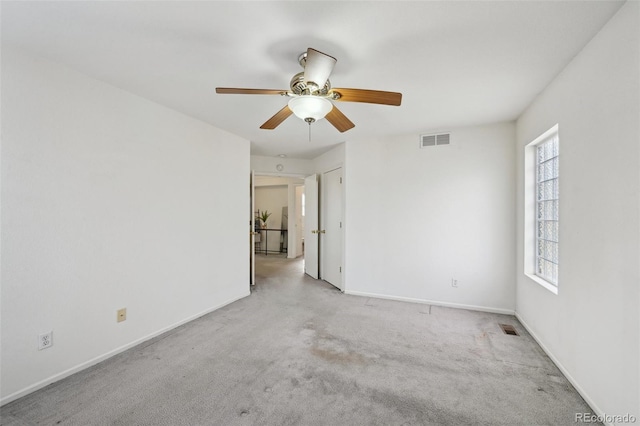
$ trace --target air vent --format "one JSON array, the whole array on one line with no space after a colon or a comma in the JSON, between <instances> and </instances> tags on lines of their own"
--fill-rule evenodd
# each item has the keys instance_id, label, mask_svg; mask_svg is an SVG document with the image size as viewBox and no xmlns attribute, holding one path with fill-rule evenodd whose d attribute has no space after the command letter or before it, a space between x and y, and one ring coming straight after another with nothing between
<instances>
[{"instance_id":1,"label":"air vent","mask_svg":"<svg viewBox=\"0 0 640 426\"><path fill-rule=\"evenodd\" d=\"M436 145L449 145L450 143L450 134L438 134L440 135L436 135Z\"/></svg>"},{"instance_id":2,"label":"air vent","mask_svg":"<svg viewBox=\"0 0 640 426\"><path fill-rule=\"evenodd\" d=\"M423 148L436 145L436 135L422 135L421 138L421 143L420 147Z\"/></svg>"},{"instance_id":3,"label":"air vent","mask_svg":"<svg viewBox=\"0 0 640 426\"><path fill-rule=\"evenodd\" d=\"M420 148L424 148L443 145L450 145L450 133L444 133L440 134L422 135L420 137Z\"/></svg>"},{"instance_id":4,"label":"air vent","mask_svg":"<svg viewBox=\"0 0 640 426\"><path fill-rule=\"evenodd\" d=\"M499 325L505 334L517 336L519 336L518 332L517 331L514 326L506 324L499 324Z\"/></svg>"}]
</instances>

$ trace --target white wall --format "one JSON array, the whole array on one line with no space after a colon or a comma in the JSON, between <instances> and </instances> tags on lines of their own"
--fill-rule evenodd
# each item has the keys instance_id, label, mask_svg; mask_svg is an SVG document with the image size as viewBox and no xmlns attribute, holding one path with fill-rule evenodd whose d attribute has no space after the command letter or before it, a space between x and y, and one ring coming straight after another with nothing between
<instances>
[{"instance_id":1,"label":"white wall","mask_svg":"<svg viewBox=\"0 0 640 426\"><path fill-rule=\"evenodd\" d=\"M281 176L292 176L303 177L311 174L314 172L312 160L302 159L259 156L251 155L251 169L255 171L256 174L269 174ZM279 163L284 167L282 171L278 171L276 167Z\"/></svg>"},{"instance_id":2,"label":"white wall","mask_svg":"<svg viewBox=\"0 0 640 426\"><path fill-rule=\"evenodd\" d=\"M1 396L4 403L45 385L159 333L249 294L247 256L246 217L236 213L248 211L249 142L183 115L63 67L2 47L2 302ZM42 351L36 349L37 334L53 330L53 347ZM116 324L116 309L127 307L127 321Z\"/></svg>"},{"instance_id":3,"label":"white wall","mask_svg":"<svg viewBox=\"0 0 640 426\"><path fill-rule=\"evenodd\" d=\"M522 115L517 123L518 157L518 231L517 314L596 411L609 414L631 413L640 418L639 366L640 326L639 309L640 222L639 83L639 3L628 2ZM558 295L553 294L525 276L523 269L523 176L524 146L557 122L559 126L560 148L560 261Z\"/></svg>"},{"instance_id":4,"label":"white wall","mask_svg":"<svg viewBox=\"0 0 640 426\"><path fill-rule=\"evenodd\" d=\"M303 254L302 245L304 228L300 225L302 221L301 200L301 195L304 190L304 180L300 179L300 182L295 183L293 182L288 185L288 216L289 214L288 226L287 257L293 259ZM298 191L300 191L300 195L298 195Z\"/></svg>"},{"instance_id":5,"label":"white wall","mask_svg":"<svg viewBox=\"0 0 640 426\"><path fill-rule=\"evenodd\" d=\"M285 177L258 175L256 173L255 178L254 186L258 187L265 186L275 186L282 185L286 186L290 184L303 184L305 179L299 178Z\"/></svg>"},{"instance_id":6,"label":"white wall","mask_svg":"<svg viewBox=\"0 0 640 426\"><path fill-rule=\"evenodd\" d=\"M341 143L329 151L313 159L313 167L314 173L322 174L323 173L344 165L345 157L345 143Z\"/></svg>"},{"instance_id":7,"label":"white wall","mask_svg":"<svg viewBox=\"0 0 640 426\"><path fill-rule=\"evenodd\" d=\"M479 127L453 129L450 136L454 145L420 149L418 134L389 140L349 141L346 145L346 264L346 292L356 294L365 294L511 313L515 307L515 214L515 128L513 122ZM451 287L452 277L458 280L459 288Z\"/></svg>"}]
</instances>

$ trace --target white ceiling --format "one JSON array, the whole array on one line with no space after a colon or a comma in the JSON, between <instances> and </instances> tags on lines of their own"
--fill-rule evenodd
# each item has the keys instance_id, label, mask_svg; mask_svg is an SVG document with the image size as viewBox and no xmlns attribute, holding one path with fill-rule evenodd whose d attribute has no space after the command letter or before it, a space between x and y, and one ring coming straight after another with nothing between
<instances>
[{"instance_id":1,"label":"white ceiling","mask_svg":"<svg viewBox=\"0 0 640 426\"><path fill-rule=\"evenodd\" d=\"M513 120L601 28L623 3L615 1L557 1L545 2L511 1L486 2L418 1L357 1L353 2L305 1L160 2L146 1L114 2L2 2L2 40L121 88L174 109L250 140L252 154L272 156L283 153L292 158L313 158L338 143L390 135L408 135L463 126ZM324 119L312 125L312 142L308 141L308 125L293 115L275 130L262 130L258 127L285 105L287 97L258 95L216 95L215 86L288 89L291 77L301 70L296 57L310 46L339 59L330 80L333 86L403 92L403 101L400 107L341 102L337 106L357 125L354 129L341 134Z\"/></svg>"}]
</instances>

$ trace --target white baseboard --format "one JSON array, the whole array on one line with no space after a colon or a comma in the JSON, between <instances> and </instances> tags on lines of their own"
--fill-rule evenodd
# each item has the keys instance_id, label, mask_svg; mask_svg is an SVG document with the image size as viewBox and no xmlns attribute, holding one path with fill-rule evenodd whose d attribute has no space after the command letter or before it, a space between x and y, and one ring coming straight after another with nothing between
<instances>
[{"instance_id":1,"label":"white baseboard","mask_svg":"<svg viewBox=\"0 0 640 426\"><path fill-rule=\"evenodd\" d=\"M518 320L533 338L562 373L578 392L588 405L592 408L596 415L604 418L604 411L600 409L568 371L562 364L544 344L542 341L517 312L514 314ZM613 424L605 422L603 423L607 426L614 426Z\"/></svg>"},{"instance_id":2,"label":"white baseboard","mask_svg":"<svg viewBox=\"0 0 640 426\"><path fill-rule=\"evenodd\" d=\"M510 315L515 315L515 311L507 309L472 305L461 304L448 302L434 301L430 300L388 295L355 291L350 291L346 290L345 294L391 300L440 306L461 309Z\"/></svg>"},{"instance_id":3,"label":"white baseboard","mask_svg":"<svg viewBox=\"0 0 640 426\"><path fill-rule=\"evenodd\" d=\"M0 399L0 406L4 405L45 387L49 385L90 367L146 341L158 336L164 333L203 316L250 295L250 290L246 293L198 313L169 326L163 328L155 332L138 339L78 365L29 386L21 390Z\"/></svg>"},{"instance_id":4,"label":"white baseboard","mask_svg":"<svg viewBox=\"0 0 640 426\"><path fill-rule=\"evenodd\" d=\"M531 328L527 324L518 313L512 310L498 308L486 307L445 302L433 301L422 299L385 295L373 293L353 291L346 291L345 294L391 300L425 304L462 309L502 314L515 315L515 316L567 379L571 383L581 396L593 410L597 416L605 417L604 411L600 409L585 391L553 354L543 343ZM616 426L613 424L605 422L605 426Z\"/></svg>"}]
</instances>

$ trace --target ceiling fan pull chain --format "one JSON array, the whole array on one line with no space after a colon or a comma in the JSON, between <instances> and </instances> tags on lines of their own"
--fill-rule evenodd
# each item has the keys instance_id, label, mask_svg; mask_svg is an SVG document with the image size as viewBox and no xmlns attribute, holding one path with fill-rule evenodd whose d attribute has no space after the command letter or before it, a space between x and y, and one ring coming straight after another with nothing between
<instances>
[{"instance_id":1,"label":"ceiling fan pull chain","mask_svg":"<svg viewBox=\"0 0 640 426\"><path fill-rule=\"evenodd\" d=\"M308 139L310 143L311 141L311 122L308 122L309 131L308 134Z\"/></svg>"}]
</instances>

